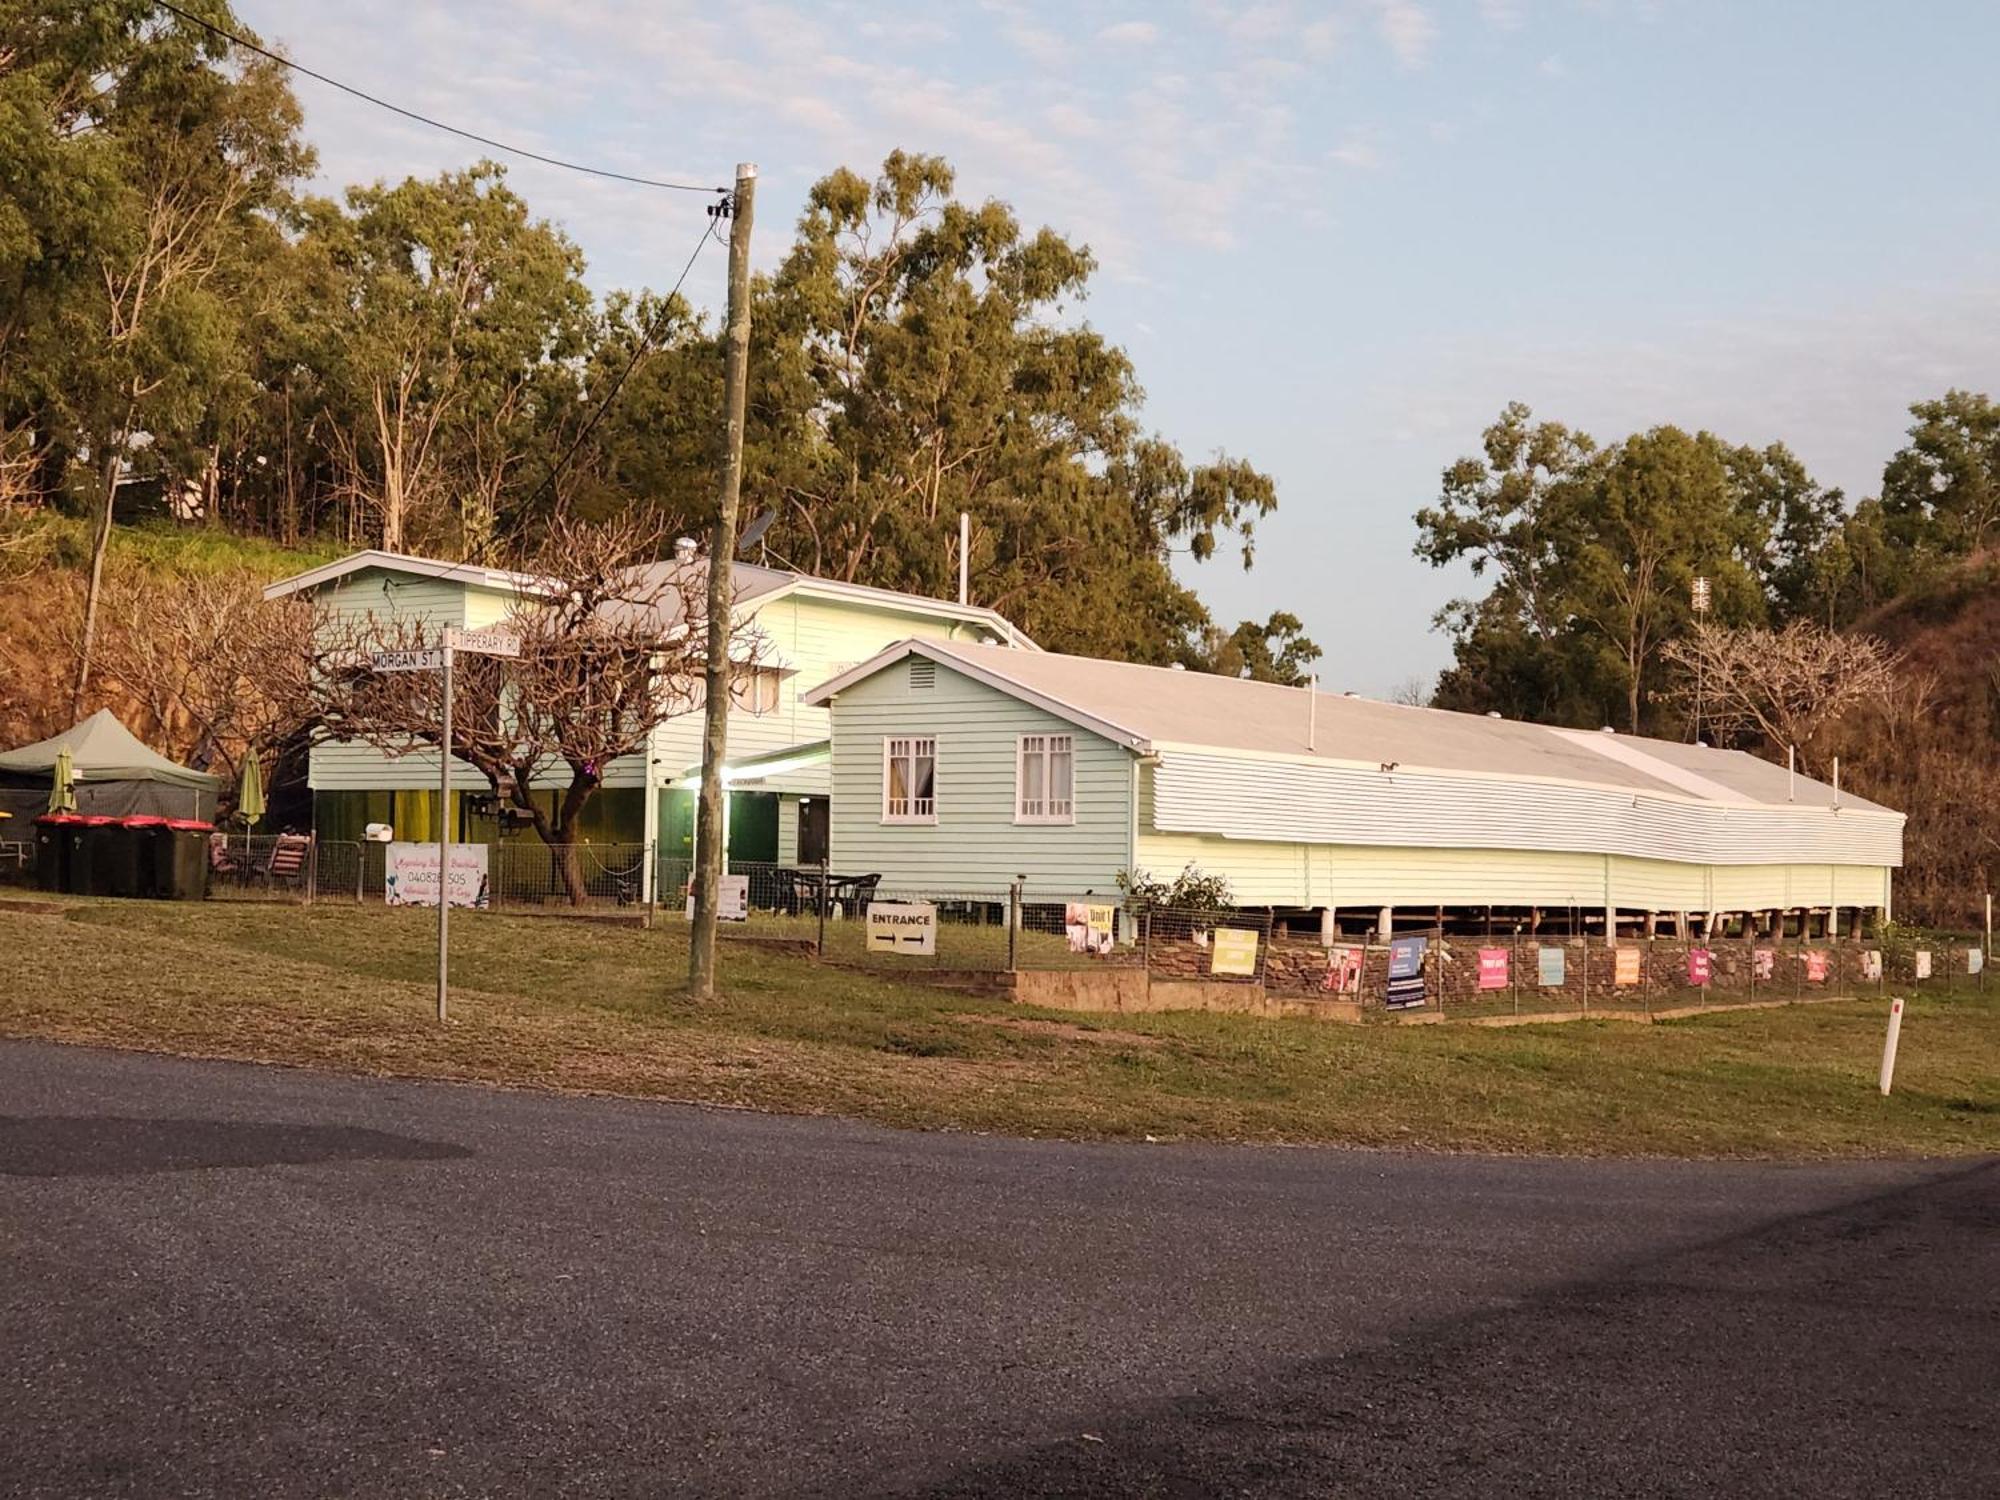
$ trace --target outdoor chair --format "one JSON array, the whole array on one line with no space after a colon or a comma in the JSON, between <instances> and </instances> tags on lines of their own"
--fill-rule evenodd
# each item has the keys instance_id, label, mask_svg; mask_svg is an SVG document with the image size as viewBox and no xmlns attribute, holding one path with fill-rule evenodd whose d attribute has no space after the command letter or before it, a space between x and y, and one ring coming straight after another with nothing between
<instances>
[{"instance_id":1,"label":"outdoor chair","mask_svg":"<svg viewBox=\"0 0 2000 1500\"><path fill-rule=\"evenodd\" d=\"M267 888L282 883L300 885L303 881L311 840L305 835L281 835L273 847L262 872Z\"/></svg>"}]
</instances>

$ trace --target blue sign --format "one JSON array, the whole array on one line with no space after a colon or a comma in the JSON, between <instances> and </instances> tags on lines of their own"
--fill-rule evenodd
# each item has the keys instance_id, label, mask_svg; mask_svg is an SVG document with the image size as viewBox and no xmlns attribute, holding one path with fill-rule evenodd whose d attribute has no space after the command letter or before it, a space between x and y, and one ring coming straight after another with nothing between
<instances>
[{"instance_id":1,"label":"blue sign","mask_svg":"<svg viewBox=\"0 0 2000 1500\"><path fill-rule=\"evenodd\" d=\"M1426 985L1423 966L1428 940L1422 936L1392 939L1385 1006L1391 1010L1421 1007L1426 1003Z\"/></svg>"}]
</instances>

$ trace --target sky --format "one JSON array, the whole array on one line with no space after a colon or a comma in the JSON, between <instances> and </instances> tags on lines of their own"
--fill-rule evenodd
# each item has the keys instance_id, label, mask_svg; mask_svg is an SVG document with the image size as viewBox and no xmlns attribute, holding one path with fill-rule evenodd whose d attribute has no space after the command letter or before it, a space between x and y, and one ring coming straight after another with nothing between
<instances>
[{"instance_id":1,"label":"sky","mask_svg":"<svg viewBox=\"0 0 2000 1500\"><path fill-rule=\"evenodd\" d=\"M1668 421L1757 445L1781 440L1852 500L1874 492L1917 399L2000 384L2000 194L1993 191L1991 144L2000 134L2000 5L1990 0L1460 0L1127 4L1072 0L695 5L673 0L236 0L241 19L306 65L471 130L636 175L725 184L740 160L760 166L753 259L766 268L782 257L809 184L838 165L866 172L895 147L946 156L965 199L994 198L1092 248L1101 266L1079 316L1130 352L1148 396L1142 419L1190 456L1244 456L1276 478L1280 509L1259 527L1251 572L1227 553L1182 571L1225 622L1289 608L1323 647L1322 684L1382 696L1431 677L1451 655L1431 616L1473 581L1414 558L1412 514L1510 399L1606 440ZM701 196L658 192L516 162L509 180L583 247L596 289L671 285L706 223ZM324 188L463 166L481 150L298 79ZM720 308L724 257L707 250L684 289L698 305Z\"/></svg>"}]
</instances>

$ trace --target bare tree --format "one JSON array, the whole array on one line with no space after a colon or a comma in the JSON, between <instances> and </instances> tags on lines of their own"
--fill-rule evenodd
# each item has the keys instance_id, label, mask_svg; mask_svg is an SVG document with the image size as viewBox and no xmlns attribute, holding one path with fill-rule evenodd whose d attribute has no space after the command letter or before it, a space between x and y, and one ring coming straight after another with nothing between
<instances>
[{"instance_id":1,"label":"bare tree","mask_svg":"<svg viewBox=\"0 0 2000 1500\"><path fill-rule=\"evenodd\" d=\"M657 524L629 516L600 526L559 520L522 570L538 582L523 594L504 624L521 642L520 657L467 656L456 664L450 753L482 774L494 795L527 819L554 853L567 895L580 905L586 893L574 846L577 824L614 760L646 751L657 726L700 705L705 651L705 561L657 561L664 532ZM433 673L374 673L365 665L371 651L434 648L440 643L438 626L422 620L365 620L323 625L313 670L322 737L365 741L394 754L440 743L439 684ZM553 808L535 792L554 786Z\"/></svg>"},{"instance_id":2,"label":"bare tree","mask_svg":"<svg viewBox=\"0 0 2000 1500\"><path fill-rule=\"evenodd\" d=\"M1795 746L1804 765L1816 766L1827 734L1847 715L1859 709L1884 707L1897 692L1902 675L1900 655L1872 636L1839 634L1810 621L1796 620L1776 630L1699 624L1687 635L1664 646L1662 655L1676 675L1669 696L1691 709L1700 695L1702 722L1724 737L1758 733L1775 746Z\"/></svg>"},{"instance_id":3,"label":"bare tree","mask_svg":"<svg viewBox=\"0 0 2000 1500\"><path fill-rule=\"evenodd\" d=\"M308 672L317 624L312 606L300 598L265 601L258 581L248 573L188 574L164 581L156 574L135 570L107 574L102 586L103 622L94 654L102 682L119 690L149 721L150 736L174 757L235 780L247 754L262 754L287 743L309 728L315 713Z\"/></svg>"}]
</instances>

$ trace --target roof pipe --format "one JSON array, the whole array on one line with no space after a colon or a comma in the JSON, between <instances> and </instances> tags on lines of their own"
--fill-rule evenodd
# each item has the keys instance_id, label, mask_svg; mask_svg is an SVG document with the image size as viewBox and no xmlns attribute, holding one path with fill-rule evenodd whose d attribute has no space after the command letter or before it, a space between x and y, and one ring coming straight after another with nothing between
<instances>
[{"instance_id":1,"label":"roof pipe","mask_svg":"<svg viewBox=\"0 0 2000 1500\"><path fill-rule=\"evenodd\" d=\"M1837 811L1840 806L1841 796L1840 762L1838 757L1834 757L1832 761L1832 805Z\"/></svg>"},{"instance_id":2,"label":"roof pipe","mask_svg":"<svg viewBox=\"0 0 2000 1500\"><path fill-rule=\"evenodd\" d=\"M1796 745L1788 747L1788 802L1796 802Z\"/></svg>"},{"instance_id":3,"label":"roof pipe","mask_svg":"<svg viewBox=\"0 0 2000 1500\"><path fill-rule=\"evenodd\" d=\"M965 607L969 601L969 512L962 510L959 515L958 604Z\"/></svg>"},{"instance_id":4,"label":"roof pipe","mask_svg":"<svg viewBox=\"0 0 2000 1500\"><path fill-rule=\"evenodd\" d=\"M1310 674L1306 686L1308 697L1307 747L1309 751L1315 751L1317 686L1317 674Z\"/></svg>"}]
</instances>

